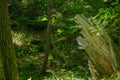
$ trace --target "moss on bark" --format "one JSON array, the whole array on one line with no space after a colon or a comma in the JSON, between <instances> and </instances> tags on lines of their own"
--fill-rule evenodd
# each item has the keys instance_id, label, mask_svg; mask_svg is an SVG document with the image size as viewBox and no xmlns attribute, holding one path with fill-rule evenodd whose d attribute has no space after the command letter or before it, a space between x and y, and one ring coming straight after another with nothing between
<instances>
[{"instance_id":1,"label":"moss on bark","mask_svg":"<svg viewBox=\"0 0 120 80\"><path fill-rule=\"evenodd\" d=\"M0 77L1 78L0 80L19 80L18 75L16 60L15 54L12 41L11 31L9 22L8 9L7 4L8 6L7 1L8 0L0 0L0 60L1 58L0 63L0 75L1 73L3 77Z\"/></svg>"}]
</instances>

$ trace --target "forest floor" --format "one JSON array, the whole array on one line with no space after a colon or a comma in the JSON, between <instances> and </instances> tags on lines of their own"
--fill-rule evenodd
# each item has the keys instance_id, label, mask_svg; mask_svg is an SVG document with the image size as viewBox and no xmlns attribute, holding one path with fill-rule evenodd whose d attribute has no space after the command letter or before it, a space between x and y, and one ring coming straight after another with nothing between
<instances>
[{"instance_id":1,"label":"forest floor","mask_svg":"<svg viewBox=\"0 0 120 80\"><path fill-rule=\"evenodd\" d=\"M27 31L21 30L17 30L19 31L13 31L13 41L15 45L15 49L17 58L19 72L20 78L20 80L54 80L81 80L82 78L86 79L91 76L90 75L87 64L87 57L86 59L84 58L85 54L83 50L83 52L78 50L74 48L70 51L61 50L54 48L56 49L51 49L51 52L48 59L48 67L46 73L41 73L41 71L43 63L45 51L45 32L38 32L31 30ZM64 46L66 46L65 44Z\"/></svg>"},{"instance_id":2,"label":"forest floor","mask_svg":"<svg viewBox=\"0 0 120 80\"><path fill-rule=\"evenodd\" d=\"M78 50L76 45L75 45L76 47L73 46L69 48L67 47L72 45L66 44L56 43L60 45L55 48L51 48L50 54L48 60L47 70L46 73L41 73L44 58L45 50L45 31L39 32L38 30L38 32L31 30L26 31L22 30L17 30L19 31L13 31L13 41L15 45L15 49L16 53L18 66L19 72L20 80L92 80L90 76L90 73L87 61L87 58L85 54L84 50ZM120 75L118 75L115 80L120 80ZM61 45L65 46L64 49L60 50ZM104 80L108 80L106 79L101 79ZM114 80L112 79L107 79L110 80ZM67 51L65 50L68 49ZM57 46L53 46L55 47Z\"/></svg>"}]
</instances>

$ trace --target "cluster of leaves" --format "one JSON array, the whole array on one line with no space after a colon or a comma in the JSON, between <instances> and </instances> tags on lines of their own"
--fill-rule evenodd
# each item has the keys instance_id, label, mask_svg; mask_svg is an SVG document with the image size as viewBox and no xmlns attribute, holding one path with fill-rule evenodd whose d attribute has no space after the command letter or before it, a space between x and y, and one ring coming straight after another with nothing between
<instances>
[{"instance_id":1,"label":"cluster of leaves","mask_svg":"<svg viewBox=\"0 0 120 80\"><path fill-rule=\"evenodd\" d=\"M107 30L116 44L117 44L118 47L120 43L120 35L119 37L120 33L119 34L120 30L120 26L119 28L120 24L119 25L120 21L120 17L119 10L120 12L120 7L119 3L118 3L114 1L108 2L106 0L105 5L106 3L106 7L99 9L99 13L94 17L96 23L101 24L101 23L105 25L101 27L106 27Z\"/></svg>"}]
</instances>

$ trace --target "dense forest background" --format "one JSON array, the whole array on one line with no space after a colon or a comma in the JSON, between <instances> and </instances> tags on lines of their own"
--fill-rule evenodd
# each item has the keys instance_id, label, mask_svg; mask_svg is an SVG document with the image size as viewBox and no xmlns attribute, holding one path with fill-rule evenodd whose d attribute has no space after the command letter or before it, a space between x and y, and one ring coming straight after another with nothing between
<instances>
[{"instance_id":1,"label":"dense forest background","mask_svg":"<svg viewBox=\"0 0 120 80\"><path fill-rule=\"evenodd\" d=\"M82 29L78 27L78 25L75 20L75 15L85 14L83 15L87 17L87 19L92 19L93 23L101 26L98 27L101 29L105 28L105 30L109 35L112 41L113 47L114 48L116 53L118 53L117 56L118 63L119 61L120 53L119 55L120 47L120 4L119 0L9 0L8 3L8 8L10 20L10 25L12 30L12 34L15 51L16 56L17 60L19 77L20 77L20 80L93 80L91 74L90 69L88 63L89 59L87 54L84 48L84 45L81 44L81 48L79 49L77 40L77 37L81 35L80 33ZM103 80L120 80L119 67L116 73L108 77L106 76L102 77Z\"/></svg>"}]
</instances>

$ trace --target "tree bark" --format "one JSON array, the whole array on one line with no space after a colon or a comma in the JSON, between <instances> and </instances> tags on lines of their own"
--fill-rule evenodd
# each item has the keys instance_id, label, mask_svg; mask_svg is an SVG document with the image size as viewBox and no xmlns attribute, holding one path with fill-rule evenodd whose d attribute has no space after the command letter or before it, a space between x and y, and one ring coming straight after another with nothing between
<instances>
[{"instance_id":1,"label":"tree bark","mask_svg":"<svg viewBox=\"0 0 120 80\"><path fill-rule=\"evenodd\" d=\"M46 42L47 40L46 45L46 49L44 61L43 66L42 72L43 74L46 70L48 62L48 59L50 52L51 38L52 29L51 22L51 0L47 0L47 7L48 11L47 9L48 13L48 23L46 35Z\"/></svg>"},{"instance_id":2,"label":"tree bark","mask_svg":"<svg viewBox=\"0 0 120 80\"><path fill-rule=\"evenodd\" d=\"M12 41L12 37L11 32L9 21L8 11L8 7L7 0L0 0L0 80L19 80L18 75L16 60L14 49Z\"/></svg>"}]
</instances>

